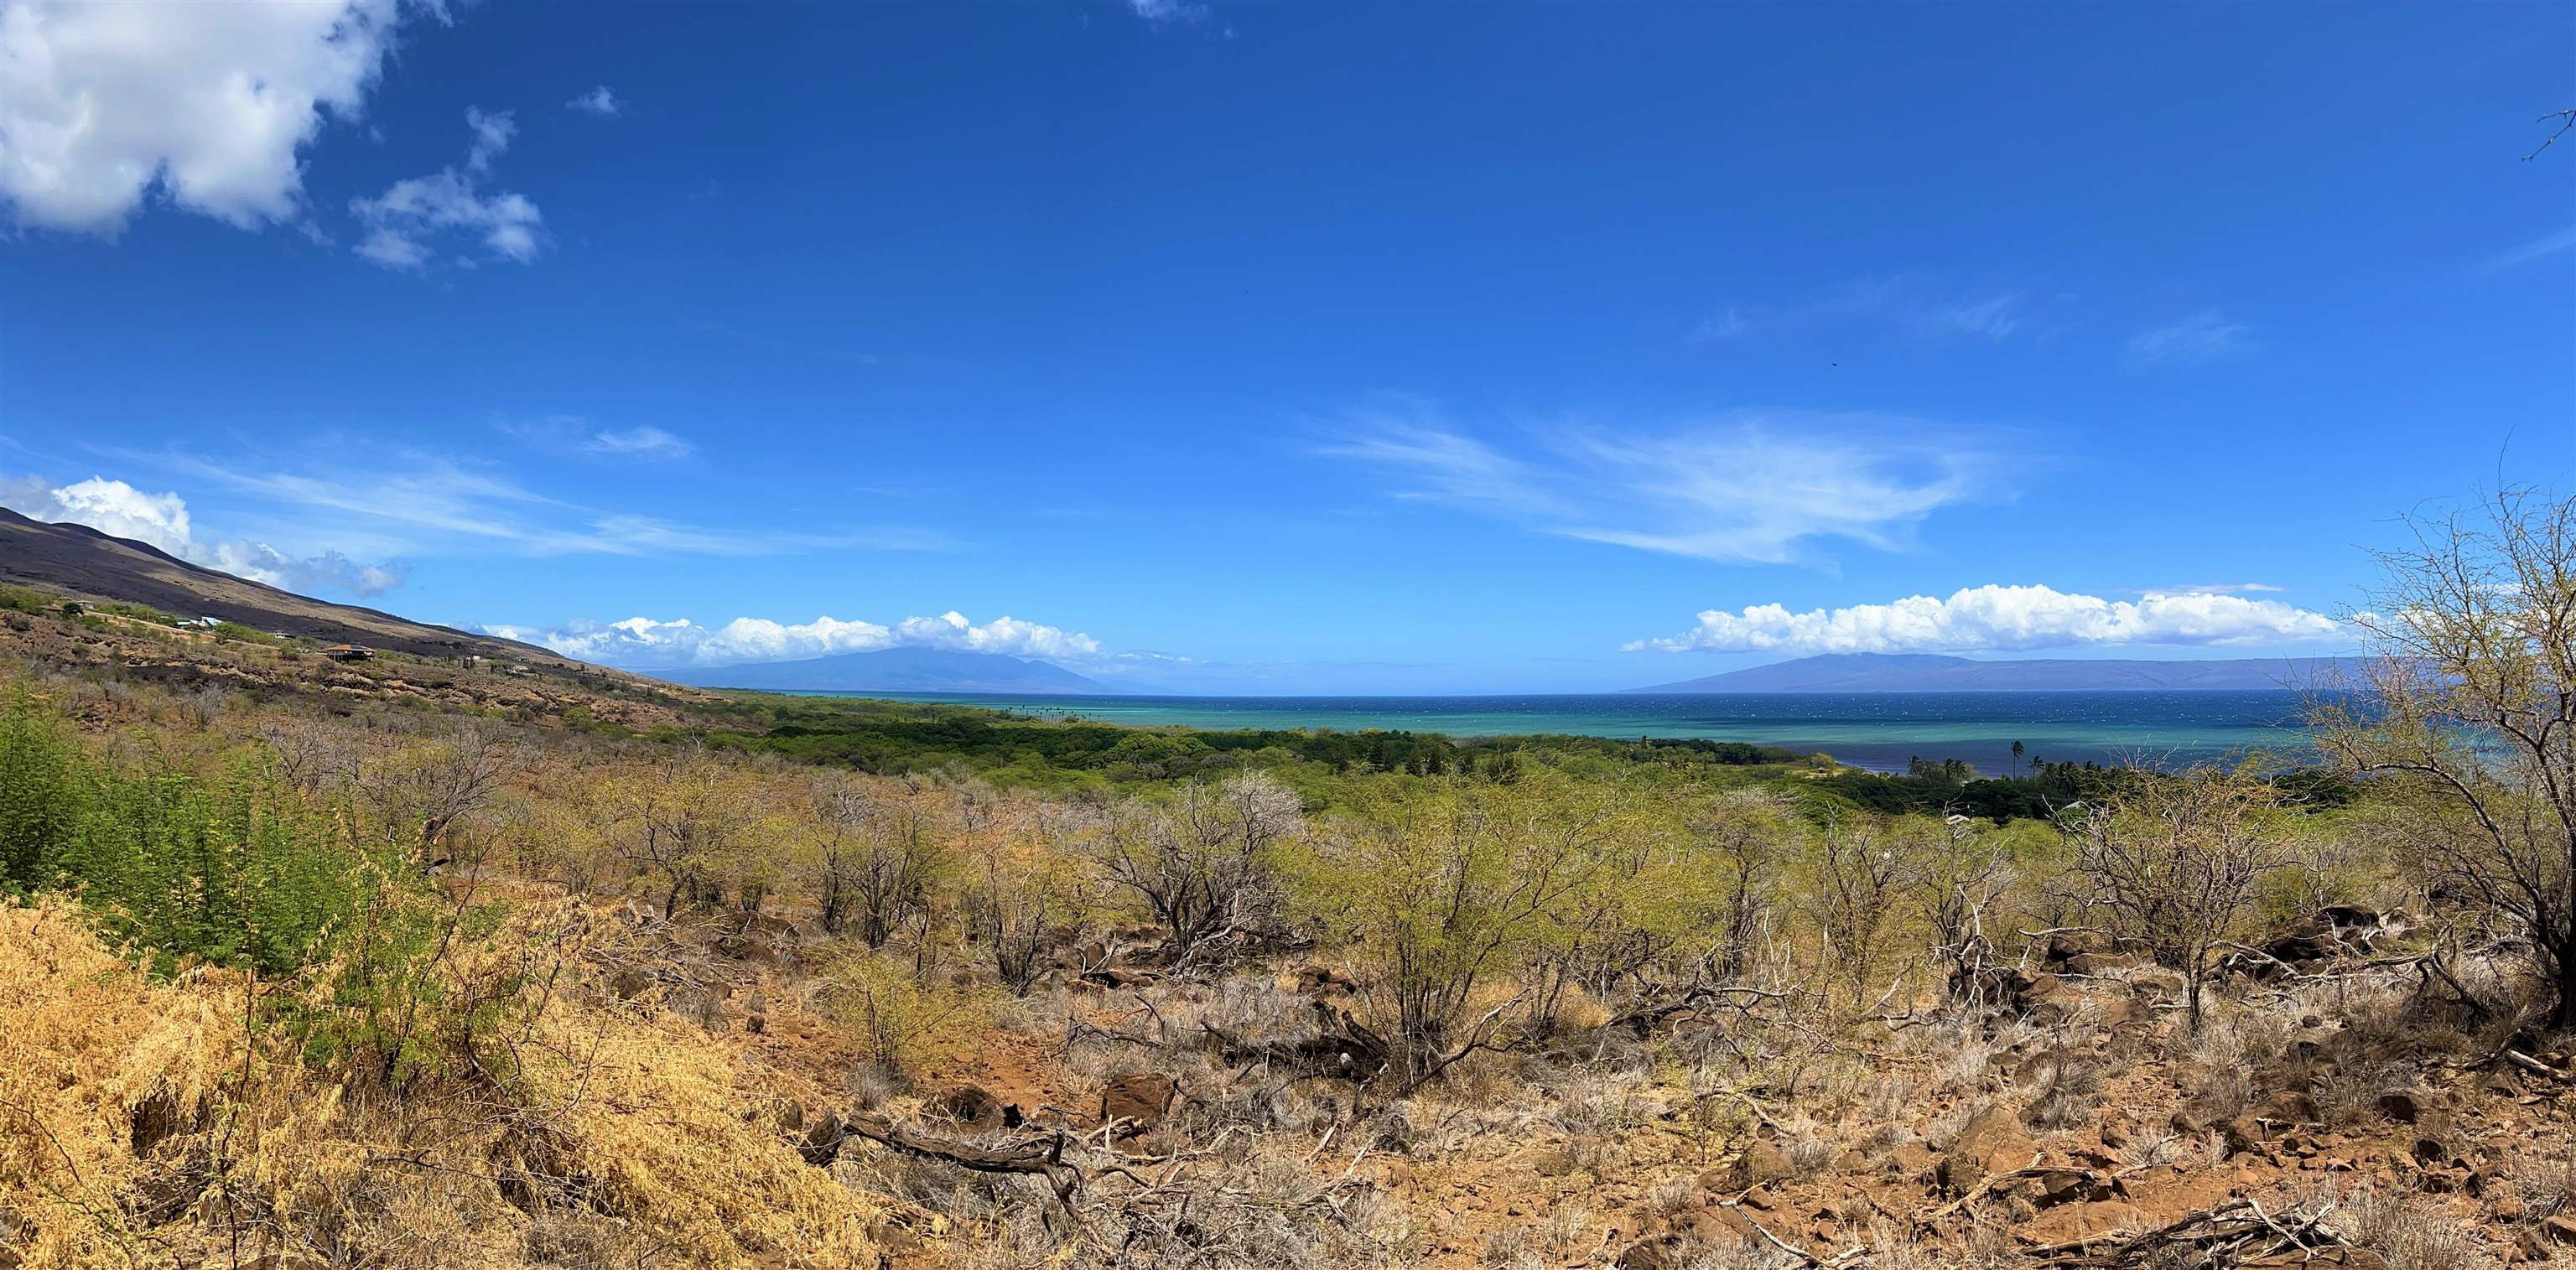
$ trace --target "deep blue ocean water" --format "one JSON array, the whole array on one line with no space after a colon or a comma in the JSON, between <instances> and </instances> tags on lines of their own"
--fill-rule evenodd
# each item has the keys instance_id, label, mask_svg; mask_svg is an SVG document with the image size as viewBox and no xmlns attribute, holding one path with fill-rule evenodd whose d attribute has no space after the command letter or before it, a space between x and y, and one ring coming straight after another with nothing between
<instances>
[{"instance_id":1,"label":"deep blue ocean water","mask_svg":"<svg viewBox=\"0 0 2576 1270\"><path fill-rule=\"evenodd\" d=\"M2029 759L2178 765L2226 758L2257 749L2297 757L2305 753L2300 694L2284 691L2208 692L2006 692L1665 695L1511 695L1374 697L1021 696L964 694L834 694L981 706L1048 718L1070 716L1122 725L1206 728L1304 728L1413 730L1472 736L1552 732L1613 737L1706 737L1823 751L1848 764L1901 771L1911 758L1963 759L1989 775L2012 768L2011 744L2020 741Z\"/></svg>"}]
</instances>

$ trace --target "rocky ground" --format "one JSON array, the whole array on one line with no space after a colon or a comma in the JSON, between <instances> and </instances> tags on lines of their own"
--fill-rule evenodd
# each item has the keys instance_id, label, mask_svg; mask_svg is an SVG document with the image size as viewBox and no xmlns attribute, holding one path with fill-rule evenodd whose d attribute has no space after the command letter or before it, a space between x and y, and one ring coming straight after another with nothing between
<instances>
[{"instance_id":1,"label":"rocky ground","mask_svg":"<svg viewBox=\"0 0 2576 1270\"><path fill-rule=\"evenodd\" d=\"M1383 1102L1346 1077L1351 980L1329 965L1282 963L1211 975L1165 975L1150 947L1079 949L993 1027L954 1039L896 1082L863 1071L796 1002L792 925L730 971L739 979L708 1016L766 1066L797 1074L794 1111L808 1159L890 1202L882 1238L907 1264L1036 1265L1069 1234L1088 1253L1052 1264L1682 1268L1828 1266L2374 1266L2399 1270L2576 1262L2576 1119L2569 1116L2570 1054L2497 1029L2401 954L2402 925L2358 910L2319 918L2239 957L2196 1035L2180 1007L2180 979L2071 936L2036 942L2028 960L1978 977L1984 1001L1880 1016L1836 1033L1792 1012L1721 1005L1685 1012L1647 1033L1594 1017L1538 1052L1480 1056L1449 1081Z\"/></svg>"},{"instance_id":2,"label":"rocky ground","mask_svg":"<svg viewBox=\"0 0 2576 1270\"><path fill-rule=\"evenodd\" d=\"M219 640L209 633L168 629L130 619L94 615L86 622L10 613L11 621L0 629L0 651L21 657L51 676L78 676L85 668L112 669L117 680L187 693L241 693L259 702L301 702L336 714L384 704L556 725L585 718L642 732L705 723L698 711L722 699L714 694L597 668L550 661L517 662L479 658L433 658L386 652L364 661L337 662L304 645Z\"/></svg>"},{"instance_id":3,"label":"rocky ground","mask_svg":"<svg viewBox=\"0 0 2576 1270\"><path fill-rule=\"evenodd\" d=\"M1151 930L1131 928L1052 953L1053 967L1023 996L996 985L973 943L922 948L918 976L985 1007L953 1026L927 1027L894 1069L869 1057L830 1002L835 958L849 951L795 909L671 924L634 901L600 901L622 932L592 969L618 1015L712 1039L753 1108L741 1123L865 1200L866 1239L892 1266L1536 1267L1727 1270L1776 1267L2373 1266L2394 1270L2576 1263L2576 1043L2532 1027L2494 948L2435 946L2402 915L2335 905L2232 951L2195 1027L2178 977L2077 930L2019 935L1949 976L1916 973L1904 999L1774 974L1643 1010L1569 995L1544 1033L1476 1053L1419 1089L1385 1081L1360 967L1247 948L1174 966ZM138 680L224 707L228 693L345 714L389 703L561 724L589 717L639 730L689 722L713 694L504 665L397 656L344 666L286 646L32 617L0 629L0 646L35 667L23 680L112 731L120 695ZM567 901L550 887L521 883L527 908ZM639 1082L659 1064L639 1045Z\"/></svg>"}]
</instances>

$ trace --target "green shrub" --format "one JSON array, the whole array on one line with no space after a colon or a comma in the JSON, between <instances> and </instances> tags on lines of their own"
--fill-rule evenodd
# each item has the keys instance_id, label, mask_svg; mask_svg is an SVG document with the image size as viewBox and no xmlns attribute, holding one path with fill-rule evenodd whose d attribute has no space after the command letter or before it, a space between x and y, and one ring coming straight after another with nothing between
<instances>
[{"instance_id":1,"label":"green shrub","mask_svg":"<svg viewBox=\"0 0 2576 1270\"><path fill-rule=\"evenodd\" d=\"M173 615L161 612L144 605L119 602L108 602L93 606L93 611L146 622L156 625L167 626L173 625L178 619Z\"/></svg>"},{"instance_id":2,"label":"green shrub","mask_svg":"<svg viewBox=\"0 0 2576 1270\"><path fill-rule=\"evenodd\" d=\"M89 757L68 735L61 721L22 699L0 716L0 883L19 893L52 887L78 893L106 933L166 973L186 958L255 966L267 974L285 974L331 953L335 934L389 890L426 886L392 843L351 837L343 826L359 822L343 809L307 799L277 778L264 751L243 755L208 777L162 764L128 767Z\"/></svg>"},{"instance_id":3,"label":"green shrub","mask_svg":"<svg viewBox=\"0 0 2576 1270\"><path fill-rule=\"evenodd\" d=\"M51 854L67 839L79 805L72 777L77 752L56 718L34 708L22 697L0 716L0 888L22 895L44 882Z\"/></svg>"}]
</instances>

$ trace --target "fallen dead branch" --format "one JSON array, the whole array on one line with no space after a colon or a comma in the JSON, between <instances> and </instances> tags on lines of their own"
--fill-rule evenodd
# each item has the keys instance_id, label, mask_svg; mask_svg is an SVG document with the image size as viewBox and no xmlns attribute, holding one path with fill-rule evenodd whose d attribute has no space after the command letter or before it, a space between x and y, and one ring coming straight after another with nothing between
<instances>
[{"instance_id":1,"label":"fallen dead branch","mask_svg":"<svg viewBox=\"0 0 2576 1270\"><path fill-rule=\"evenodd\" d=\"M2024 1254L2039 1266L2056 1268L2137 1267L2152 1264L2181 1264L2175 1254L2188 1254L2193 1265L2244 1265L2268 1258L2310 1258L2319 1252L2352 1247L2350 1240L2324 1223L2334 1204L2303 1201L2276 1212L2267 1212L2259 1201L2249 1197L2198 1210L2148 1230L2126 1234L2105 1234L2026 1250Z\"/></svg>"}]
</instances>

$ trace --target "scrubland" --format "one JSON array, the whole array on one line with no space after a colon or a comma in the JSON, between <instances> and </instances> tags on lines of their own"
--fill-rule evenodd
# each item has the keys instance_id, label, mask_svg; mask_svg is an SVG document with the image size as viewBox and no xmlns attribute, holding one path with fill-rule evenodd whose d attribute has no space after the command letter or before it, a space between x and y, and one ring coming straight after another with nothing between
<instances>
[{"instance_id":1,"label":"scrubland","mask_svg":"<svg viewBox=\"0 0 2576 1270\"><path fill-rule=\"evenodd\" d=\"M2569 976L2576 586L2567 503L2507 499L2390 560L2381 676L2318 704L2323 774L2270 767L2079 774L2034 817L1872 812L1806 777L1609 744L1335 767L1261 752L1114 781L806 761L692 725L705 694L548 681L540 709L499 676L394 661L365 671L22 610L0 634L0 1178L0 1265L1185 1267L2494 1266L2576 1257Z\"/></svg>"}]
</instances>

